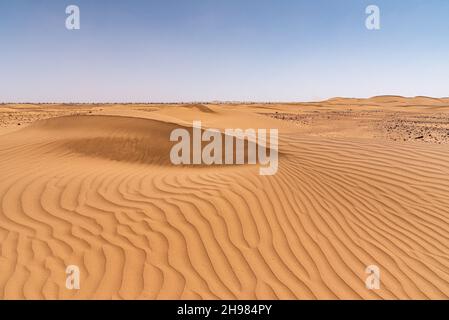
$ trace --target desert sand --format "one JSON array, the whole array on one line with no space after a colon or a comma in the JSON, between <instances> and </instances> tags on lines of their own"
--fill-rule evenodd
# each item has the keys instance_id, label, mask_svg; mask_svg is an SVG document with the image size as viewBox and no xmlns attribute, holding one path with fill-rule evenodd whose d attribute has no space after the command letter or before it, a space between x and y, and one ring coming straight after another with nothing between
<instances>
[{"instance_id":1,"label":"desert sand","mask_svg":"<svg viewBox=\"0 0 449 320\"><path fill-rule=\"evenodd\" d=\"M278 104L237 103L231 104L112 104L106 105L0 104L0 299L447 299L449 295L449 106L449 100L423 97L410 98L383 96L369 99L336 98L321 102ZM183 167L173 166L168 159L170 146L169 135L172 129L190 126L193 120L201 120L205 128L275 128L279 130L279 169L275 176L260 176L254 165ZM381 285L379 290L367 290L365 268L370 265L379 266L381 273ZM66 289L67 265L78 265L81 272L80 290Z\"/></svg>"}]
</instances>

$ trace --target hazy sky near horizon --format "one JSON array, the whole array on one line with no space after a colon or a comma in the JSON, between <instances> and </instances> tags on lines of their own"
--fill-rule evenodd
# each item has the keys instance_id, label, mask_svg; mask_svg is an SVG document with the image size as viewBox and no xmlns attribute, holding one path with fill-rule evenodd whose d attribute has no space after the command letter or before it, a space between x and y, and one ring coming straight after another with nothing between
<instances>
[{"instance_id":1,"label":"hazy sky near horizon","mask_svg":"<svg viewBox=\"0 0 449 320\"><path fill-rule=\"evenodd\" d=\"M144 102L233 100L272 101L301 101L320 100L335 96L364 97L386 94L405 95L449 96L449 1L441 0L170 0L0 0L0 102ZM81 14L81 30L68 31L65 27L65 8L71 4L79 6ZM371 4L380 6L381 29L376 31L365 29L365 8Z\"/></svg>"}]
</instances>

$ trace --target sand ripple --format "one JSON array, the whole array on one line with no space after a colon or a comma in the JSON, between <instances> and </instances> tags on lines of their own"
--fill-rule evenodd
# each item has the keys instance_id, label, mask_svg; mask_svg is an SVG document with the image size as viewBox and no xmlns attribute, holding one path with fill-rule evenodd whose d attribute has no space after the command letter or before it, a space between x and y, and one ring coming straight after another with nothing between
<instances>
[{"instance_id":1,"label":"sand ripple","mask_svg":"<svg viewBox=\"0 0 449 320\"><path fill-rule=\"evenodd\" d=\"M149 129L146 120L126 118L120 120L99 116L80 118L76 124L63 118L43 121L0 139L0 299L92 298L97 299L278 299L364 299L449 298L449 151L440 145L408 145L352 139L300 138L292 134L282 134L280 147L284 154L280 161L278 174L271 177L259 176L256 168L245 166L230 169L172 168L167 163L167 133L173 128L173 124L153 122ZM65 267L72 263L81 268L81 291L70 291L65 288ZM379 265L382 273L381 290L366 290L364 269L371 264Z\"/></svg>"}]
</instances>

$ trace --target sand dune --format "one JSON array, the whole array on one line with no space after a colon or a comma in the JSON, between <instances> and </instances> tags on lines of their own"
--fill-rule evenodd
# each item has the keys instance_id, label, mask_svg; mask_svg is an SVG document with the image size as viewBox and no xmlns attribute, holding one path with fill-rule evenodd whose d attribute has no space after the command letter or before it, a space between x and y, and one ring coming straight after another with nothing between
<instances>
[{"instance_id":1,"label":"sand dune","mask_svg":"<svg viewBox=\"0 0 449 320\"><path fill-rule=\"evenodd\" d=\"M23 130L18 136L23 134L42 137L42 143L55 148L52 152L55 156L67 153L72 153L89 158L107 159L115 161L132 162L150 164L168 165L170 161L169 157L172 144L167 138L173 130L180 127L174 124L153 120L127 117L109 116L66 116L39 121Z\"/></svg>"},{"instance_id":2,"label":"sand dune","mask_svg":"<svg viewBox=\"0 0 449 320\"><path fill-rule=\"evenodd\" d=\"M259 114L276 112L291 113L310 108L302 105L242 106L206 106L202 108L179 106L151 106L152 112L141 111L142 106L115 106L94 111L92 116L67 116L38 121L0 136L0 299L360 299L449 298L449 151L446 146L433 143L398 142L373 135L362 138L343 128L323 130L321 125L313 127ZM260 177L255 166L174 167L169 161L169 133L175 128L186 125L195 116L208 127L233 127L233 114L238 123L257 128L278 128L280 132L279 148L282 154L277 175ZM381 269L381 289L369 291L365 286L365 267L376 264ZM81 290L68 290L65 286L67 265L79 265L81 272ZM334 102L320 104L320 109L337 108ZM352 128L346 117L341 123ZM372 121L371 113L366 113L366 121ZM390 103L376 98L376 103Z\"/></svg>"}]
</instances>

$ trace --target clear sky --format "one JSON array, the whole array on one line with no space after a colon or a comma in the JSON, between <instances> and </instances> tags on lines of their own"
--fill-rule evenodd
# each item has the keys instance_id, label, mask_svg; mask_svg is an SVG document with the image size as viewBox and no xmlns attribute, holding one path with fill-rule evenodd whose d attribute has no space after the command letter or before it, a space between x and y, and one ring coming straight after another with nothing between
<instances>
[{"instance_id":1,"label":"clear sky","mask_svg":"<svg viewBox=\"0 0 449 320\"><path fill-rule=\"evenodd\" d=\"M173 0L0 0L0 102L140 102L234 100L271 101L303 101L318 100L336 96L363 97L386 94L405 95L449 96L449 0ZM81 12L81 30L70 31L65 28L65 8L70 4L78 5ZM372 3L380 7L381 30L371 31L365 28L365 8Z\"/></svg>"}]
</instances>

